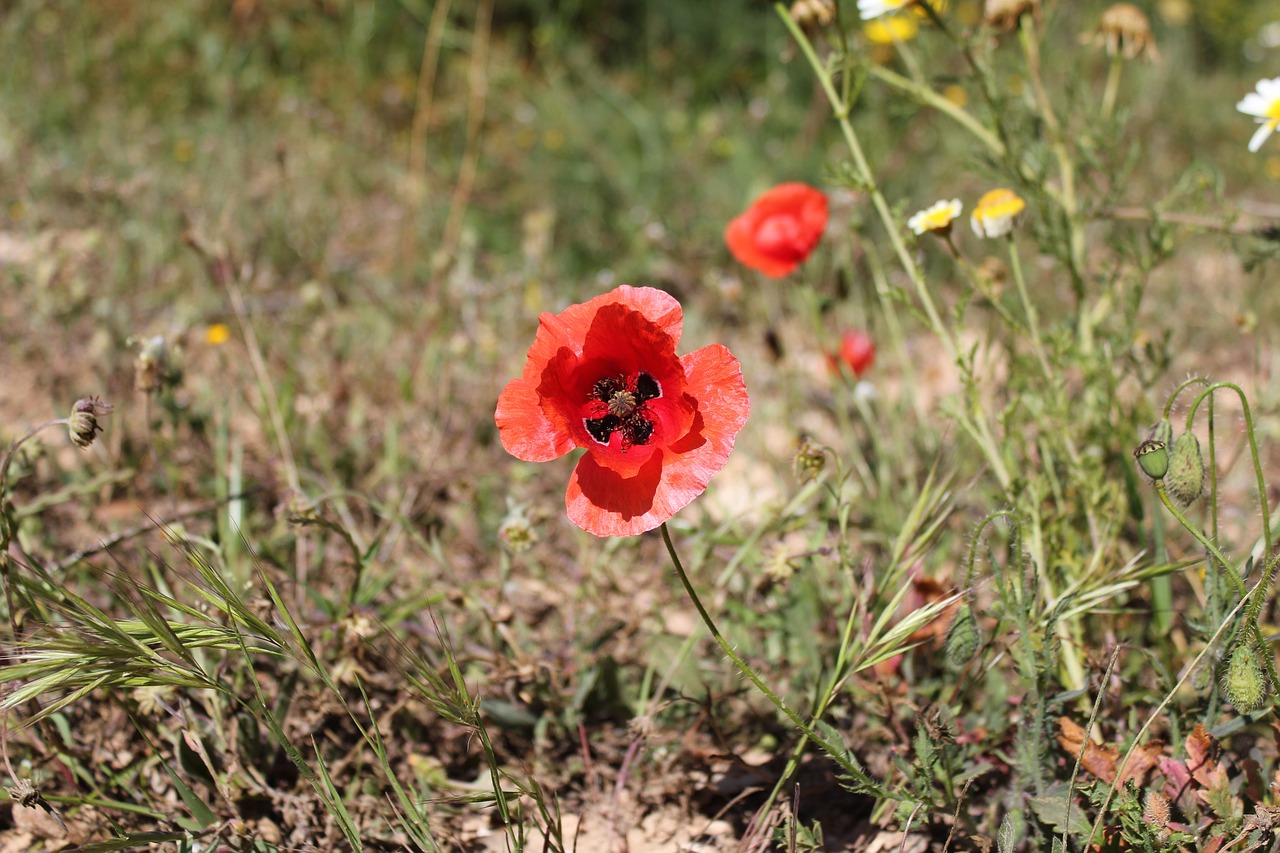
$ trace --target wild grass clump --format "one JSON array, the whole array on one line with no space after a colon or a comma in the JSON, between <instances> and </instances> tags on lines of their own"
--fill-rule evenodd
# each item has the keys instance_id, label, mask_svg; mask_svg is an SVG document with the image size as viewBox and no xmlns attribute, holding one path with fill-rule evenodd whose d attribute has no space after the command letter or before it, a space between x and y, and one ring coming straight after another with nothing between
<instances>
[{"instance_id":1,"label":"wild grass clump","mask_svg":"<svg viewBox=\"0 0 1280 853\"><path fill-rule=\"evenodd\" d=\"M1255 25L1220 21L1222 5L810 0L725 11L710 4L311 3L62 8L20 1L0 23L0 47L19 59L0 81L1 270L10 358L0 385L0 580L4 581L0 745L13 803L0 817L0 849L349 850L887 849L1086 850L1265 849L1275 833L1275 544L1269 270L1277 249L1274 208L1259 198L1273 175L1275 69ZM1214 67L1211 56L1245 40L1245 72Z\"/></svg>"}]
</instances>

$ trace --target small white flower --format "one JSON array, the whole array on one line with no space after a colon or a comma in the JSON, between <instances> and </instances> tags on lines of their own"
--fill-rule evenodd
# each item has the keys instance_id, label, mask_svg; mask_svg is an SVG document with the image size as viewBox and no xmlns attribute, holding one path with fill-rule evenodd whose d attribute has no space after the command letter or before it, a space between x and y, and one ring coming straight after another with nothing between
<instances>
[{"instance_id":1,"label":"small white flower","mask_svg":"<svg viewBox=\"0 0 1280 853\"><path fill-rule=\"evenodd\" d=\"M857 6L860 17L865 21L888 13L897 11L911 4L914 0L858 0Z\"/></svg>"},{"instance_id":2,"label":"small white flower","mask_svg":"<svg viewBox=\"0 0 1280 853\"><path fill-rule=\"evenodd\" d=\"M908 219L907 224L914 234L921 235L929 231L944 232L949 232L952 222L962 213L963 205L957 198L949 201L941 200L929 207L916 213Z\"/></svg>"},{"instance_id":3,"label":"small white flower","mask_svg":"<svg viewBox=\"0 0 1280 853\"><path fill-rule=\"evenodd\" d=\"M1261 125L1250 140L1248 148L1249 152L1256 152L1280 123L1280 78L1260 80L1256 85L1256 92L1247 94L1237 105L1238 111L1255 117Z\"/></svg>"}]
</instances>

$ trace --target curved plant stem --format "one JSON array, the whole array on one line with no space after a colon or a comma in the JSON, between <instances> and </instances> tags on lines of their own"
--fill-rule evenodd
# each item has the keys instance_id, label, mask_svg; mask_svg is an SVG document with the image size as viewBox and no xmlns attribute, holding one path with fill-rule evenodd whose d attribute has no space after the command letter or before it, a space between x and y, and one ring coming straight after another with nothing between
<instances>
[{"instance_id":1,"label":"curved plant stem","mask_svg":"<svg viewBox=\"0 0 1280 853\"><path fill-rule=\"evenodd\" d=\"M1246 612L1244 630L1251 634L1261 648L1267 648L1266 639L1262 634L1257 622L1266 592L1274 576L1278 561L1270 558L1269 552L1262 579L1250 590L1246 587L1243 578L1230 565L1225 556L1203 531L1193 525L1169 498L1162 479L1156 482L1157 493L1165 506L1184 528L1188 530L1208 551L1220 567L1220 573L1230 581L1234 591L1242 603L1250 598ZM1272 684L1280 684L1280 677L1272 655L1264 653L1261 657L1267 672L1267 676ZM1224 626L1231 621L1231 615L1223 622ZM1233 616L1240 608L1239 603L1232 612Z\"/></svg>"},{"instance_id":2,"label":"curved plant stem","mask_svg":"<svg viewBox=\"0 0 1280 853\"><path fill-rule=\"evenodd\" d=\"M928 86L921 84L880 65L874 65L869 70L870 75L884 83L903 92L918 102L945 115L958 123L985 147L997 158L1002 159L1007 155L1005 145L970 113Z\"/></svg>"},{"instance_id":3,"label":"curved plant stem","mask_svg":"<svg viewBox=\"0 0 1280 853\"><path fill-rule=\"evenodd\" d=\"M663 541L682 584L689 598L712 637L741 673L809 740L815 743L825 752L867 793L884 798L893 796L871 777L853 761L851 754L841 744L833 744L804 720L768 687L722 635L702 603L685 570L672 541L667 525L663 523L660 528Z\"/></svg>"}]
</instances>

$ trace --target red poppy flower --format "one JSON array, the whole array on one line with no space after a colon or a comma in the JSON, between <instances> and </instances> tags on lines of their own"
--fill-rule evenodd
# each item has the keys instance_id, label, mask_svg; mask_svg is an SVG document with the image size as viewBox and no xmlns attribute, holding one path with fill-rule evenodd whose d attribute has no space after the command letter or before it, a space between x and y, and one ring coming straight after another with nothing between
<instances>
[{"instance_id":1,"label":"red poppy flower","mask_svg":"<svg viewBox=\"0 0 1280 853\"><path fill-rule=\"evenodd\" d=\"M848 331L843 334L839 354L841 360L853 373L855 377L860 377L874 364L876 353L874 342L867 333L860 331Z\"/></svg>"},{"instance_id":2,"label":"red poppy flower","mask_svg":"<svg viewBox=\"0 0 1280 853\"><path fill-rule=\"evenodd\" d=\"M750 208L731 222L725 230L725 240L730 250L739 262L772 278L781 278L795 270L808 256L820 240L828 221L828 206L826 196L820 191L802 183L785 183L770 189L754 201Z\"/></svg>"},{"instance_id":3,"label":"red poppy flower","mask_svg":"<svg viewBox=\"0 0 1280 853\"><path fill-rule=\"evenodd\" d=\"M748 415L749 403L738 360L722 345L711 345L679 358L675 352L682 326L681 304L660 289L624 286L556 314L544 313L521 377L510 382L499 397L495 417L503 447L521 460L539 462L555 459L575 448L586 448L570 479L566 499L567 514L574 523L597 536L640 534L662 524L704 491L712 475L723 466Z\"/></svg>"}]
</instances>

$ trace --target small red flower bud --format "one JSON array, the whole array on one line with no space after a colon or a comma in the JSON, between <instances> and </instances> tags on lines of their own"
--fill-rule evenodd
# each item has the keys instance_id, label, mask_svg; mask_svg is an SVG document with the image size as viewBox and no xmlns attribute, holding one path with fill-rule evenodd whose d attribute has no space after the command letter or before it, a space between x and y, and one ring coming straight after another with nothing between
<instances>
[{"instance_id":1,"label":"small red flower bud","mask_svg":"<svg viewBox=\"0 0 1280 853\"><path fill-rule=\"evenodd\" d=\"M874 343L869 335L862 331L848 331L843 334L839 352L840 360L851 370L855 377L860 378L874 363L876 354Z\"/></svg>"}]
</instances>

